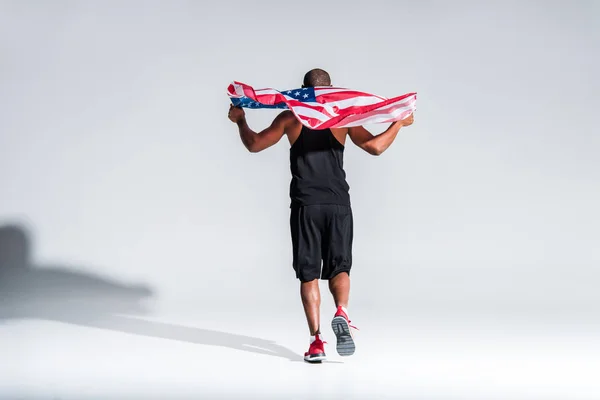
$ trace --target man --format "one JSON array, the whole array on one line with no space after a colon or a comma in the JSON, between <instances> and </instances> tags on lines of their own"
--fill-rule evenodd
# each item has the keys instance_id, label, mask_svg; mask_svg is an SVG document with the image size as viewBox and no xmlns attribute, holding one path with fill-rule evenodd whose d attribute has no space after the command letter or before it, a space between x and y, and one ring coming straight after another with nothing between
<instances>
[{"instance_id":1,"label":"man","mask_svg":"<svg viewBox=\"0 0 600 400\"><path fill-rule=\"evenodd\" d=\"M354 144L373 155L380 155L391 145L400 129L413 123L413 116L393 123L381 134L374 136L363 127L339 128L312 130L302 125L292 112L287 110L278 115L269 127L257 133L248 126L243 109L230 105L228 118L238 125L240 137L246 148L253 153L262 151L276 144L286 134L290 144L290 164L292 176L290 188L291 205L290 222L293 250L293 267L300 282L301 296L311 336L309 349L304 358L307 362L322 362L326 357L320 326L320 305L319 278L327 280L337 308L331 325L337 339L337 351L342 357L354 354L355 346L347 311L350 287L349 275L352 263L353 221L348 185L343 167L343 155L347 135ZM321 69L314 69L305 74L303 87L332 86L329 74Z\"/></svg>"}]
</instances>

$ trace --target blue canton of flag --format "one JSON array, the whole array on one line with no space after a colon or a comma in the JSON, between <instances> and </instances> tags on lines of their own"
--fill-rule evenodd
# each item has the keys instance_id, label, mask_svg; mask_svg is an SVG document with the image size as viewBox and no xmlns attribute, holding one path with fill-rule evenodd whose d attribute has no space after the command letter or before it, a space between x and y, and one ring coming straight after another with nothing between
<instances>
[{"instance_id":1,"label":"blue canton of flag","mask_svg":"<svg viewBox=\"0 0 600 400\"><path fill-rule=\"evenodd\" d=\"M240 97L238 98L231 98L232 104L237 107L260 109L288 109L289 107L283 102L277 103L273 105L268 105L257 102L247 97ZM292 99L304 102L315 102L315 92L314 88L301 88L299 89L287 90L280 93L291 98Z\"/></svg>"},{"instance_id":2,"label":"blue canton of flag","mask_svg":"<svg viewBox=\"0 0 600 400\"><path fill-rule=\"evenodd\" d=\"M286 109L288 108L285 103L281 103L273 105L267 105L259 103L247 97L242 97L240 98L232 98L231 101L233 105L237 107L250 108L259 108Z\"/></svg>"},{"instance_id":3,"label":"blue canton of flag","mask_svg":"<svg viewBox=\"0 0 600 400\"><path fill-rule=\"evenodd\" d=\"M302 88L298 89L288 90L281 93L286 94L284 95L291 97L296 100L306 102L315 102L315 92L314 88Z\"/></svg>"}]
</instances>

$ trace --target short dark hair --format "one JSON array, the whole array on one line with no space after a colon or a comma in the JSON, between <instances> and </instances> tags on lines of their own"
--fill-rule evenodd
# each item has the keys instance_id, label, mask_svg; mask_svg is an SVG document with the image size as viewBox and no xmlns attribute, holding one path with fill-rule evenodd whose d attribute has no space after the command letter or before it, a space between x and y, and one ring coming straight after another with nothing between
<instances>
[{"instance_id":1,"label":"short dark hair","mask_svg":"<svg viewBox=\"0 0 600 400\"><path fill-rule=\"evenodd\" d=\"M316 68L309 71L305 74L303 82L303 86L307 87L326 86L331 86L331 79L328 73L322 69Z\"/></svg>"}]
</instances>

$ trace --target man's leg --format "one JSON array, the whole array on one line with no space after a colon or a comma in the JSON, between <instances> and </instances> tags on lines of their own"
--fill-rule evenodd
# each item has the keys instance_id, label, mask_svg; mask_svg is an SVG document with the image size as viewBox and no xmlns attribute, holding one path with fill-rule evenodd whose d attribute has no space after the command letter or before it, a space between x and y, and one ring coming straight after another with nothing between
<instances>
[{"instance_id":1,"label":"man's leg","mask_svg":"<svg viewBox=\"0 0 600 400\"><path fill-rule=\"evenodd\" d=\"M304 356L304 360L310 362L320 362L326 359L324 344L320 330L320 303L321 301L319 287L319 279L315 279L305 282L301 282L301 296L304 309L310 332L310 345L309 349Z\"/></svg>"},{"instance_id":2,"label":"man's leg","mask_svg":"<svg viewBox=\"0 0 600 400\"><path fill-rule=\"evenodd\" d=\"M310 345L309 349L304 356L304 360L310 362L320 362L326 359L326 356L324 348L324 343L320 329L320 306L321 300L319 288L319 278L309 281L301 282L300 290L301 292L301 297L310 333Z\"/></svg>"},{"instance_id":3,"label":"man's leg","mask_svg":"<svg viewBox=\"0 0 600 400\"><path fill-rule=\"evenodd\" d=\"M310 333L310 346L303 358L309 362L320 362L326 359L323 340L320 330L320 304L321 300L319 288L319 280L321 272L321 236L323 217L320 211L320 206L305 206L297 207L293 206L291 210L290 222L293 248L293 264L296 276L300 281L300 293Z\"/></svg>"},{"instance_id":4,"label":"man's leg","mask_svg":"<svg viewBox=\"0 0 600 400\"><path fill-rule=\"evenodd\" d=\"M350 287L350 280L348 272L341 272L329 280L329 288L334 300L336 307L342 307L346 308L348 307Z\"/></svg>"},{"instance_id":5,"label":"man's leg","mask_svg":"<svg viewBox=\"0 0 600 400\"><path fill-rule=\"evenodd\" d=\"M332 329L337 339L336 349L341 356L350 356L356 351L347 310L349 300L350 284L350 279L349 275L352 265L353 218L351 208L346 206L331 206L331 222L326 236L327 240L324 244L323 254L325 254L323 273L325 279L329 280L329 288L333 296L337 309L331 323Z\"/></svg>"},{"instance_id":6,"label":"man's leg","mask_svg":"<svg viewBox=\"0 0 600 400\"><path fill-rule=\"evenodd\" d=\"M320 306L321 300L319 288L319 279L315 279L308 282L301 282L301 296L304 309L311 336L314 336L320 333Z\"/></svg>"},{"instance_id":7,"label":"man's leg","mask_svg":"<svg viewBox=\"0 0 600 400\"><path fill-rule=\"evenodd\" d=\"M347 356L352 355L355 351L355 345L351 329L353 328L350 324L347 307L349 298L350 284L349 274L346 272L340 272L329 280L329 287L335 302L337 310L332 321L332 329L337 339L336 351L342 356Z\"/></svg>"}]
</instances>

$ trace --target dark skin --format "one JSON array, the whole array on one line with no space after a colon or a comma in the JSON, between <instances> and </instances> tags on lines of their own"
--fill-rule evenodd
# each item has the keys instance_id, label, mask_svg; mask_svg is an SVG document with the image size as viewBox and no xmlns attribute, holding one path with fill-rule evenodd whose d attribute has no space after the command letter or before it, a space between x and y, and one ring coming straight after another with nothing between
<instances>
[{"instance_id":1,"label":"dark skin","mask_svg":"<svg viewBox=\"0 0 600 400\"><path fill-rule=\"evenodd\" d=\"M244 109L230 105L228 116L231 121L237 124L242 142L250 152L255 153L262 151L278 143L281 138L286 135L291 147L298 138L302 129L302 124L291 111L287 110L278 115L269 127L259 132L253 131L247 124ZM331 128L333 135L344 146L348 135L354 144L368 153L376 156L380 155L390 147L402 127L410 126L413 122L413 114L403 120L394 122L383 132L377 135L372 134L362 126L345 128ZM318 279L307 282L301 282L300 293L311 336L320 333L320 306L321 300ZM329 280L329 289L337 306L347 307L349 299L350 281L348 273L342 272Z\"/></svg>"}]
</instances>

